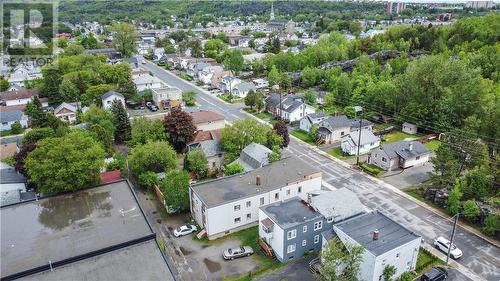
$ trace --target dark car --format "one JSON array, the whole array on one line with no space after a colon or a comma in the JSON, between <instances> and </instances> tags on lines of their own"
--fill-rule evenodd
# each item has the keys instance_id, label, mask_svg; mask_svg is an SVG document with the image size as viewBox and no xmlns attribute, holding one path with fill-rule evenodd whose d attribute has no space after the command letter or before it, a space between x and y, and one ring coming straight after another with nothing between
<instances>
[{"instance_id":1,"label":"dark car","mask_svg":"<svg viewBox=\"0 0 500 281\"><path fill-rule=\"evenodd\" d=\"M143 110L144 108L144 106L140 103L132 101L127 101L126 103L128 108L135 110Z\"/></svg>"},{"instance_id":2,"label":"dark car","mask_svg":"<svg viewBox=\"0 0 500 281\"><path fill-rule=\"evenodd\" d=\"M432 268L421 276L420 280L423 281L441 281L447 279L448 275L448 273L446 269L439 267L434 267Z\"/></svg>"}]
</instances>

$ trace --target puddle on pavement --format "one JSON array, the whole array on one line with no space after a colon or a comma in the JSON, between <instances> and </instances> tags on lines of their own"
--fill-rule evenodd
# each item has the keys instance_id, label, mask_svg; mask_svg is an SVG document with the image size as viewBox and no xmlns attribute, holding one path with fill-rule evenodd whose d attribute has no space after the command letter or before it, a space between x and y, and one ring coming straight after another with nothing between
<instances>
[{"instance_id":1,"label":"puddle on pavement","mask_svg":"<svg viewBox=\"0 0 500 281\"><path fill-rule=\"evenodd\" d=\"M188 250L185 248L181 246L180 248L179 246L180 251L185 255L188 255L192 253L192 251Z\"/></svg>"},{"instance_id":2,"label":"puddle on pavement","mask_svg":"<svg viewBox=\"0 0 500 281\"><path fill-rule=\"evenodd\" d=\"M177 256L180 256L180 252L176 249L174 251Z\"/></svg>"},{"instance_id":3,"label":"puddle on pavement","mask_svg":"<svg viewBox=\"0 0 500 281\"><path fill-rule=\"evenodd\" d=\"M221 270L221 265L218 263L210 260L206 258L204 258L203 261L207 267L210 272L213 273Z\"/></svg>"},{"instance_id":4,"label":"puddle on pavement","mask_svg":"<svg viewBox=\"0 0 500 281\"><path fill-rule=\"evenodd\" d=\"M202 247L201 245L202 249L204 249L210 246L208 245L202 245Z\"/></svg>"},{"instance_id":5,"label":"puddle on pavement","mask_svg":"<svg viewBox=\"0 0 500 281\"><path fill-rule=\"evenodd\" d=\"M169 226L167 228L171 233L173 230L173 228Z\"/></svg>"}]
</instances>

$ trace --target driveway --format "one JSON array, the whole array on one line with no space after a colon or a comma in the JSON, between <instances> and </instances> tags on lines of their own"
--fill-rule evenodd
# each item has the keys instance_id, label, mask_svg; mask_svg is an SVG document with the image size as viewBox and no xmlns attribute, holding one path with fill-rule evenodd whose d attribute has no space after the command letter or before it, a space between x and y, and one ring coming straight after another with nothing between
<instances>
[{"instance_id":1,"label":"driveway","mask_svg":"<svg viewBox=\"0 0 500 281\"><path fill-rule=\"evenodd\" d=\"M428 162L423 165L409 168L402 170L394 171L385 173L380 179L400 189L408 188L408 187L416 185L426 181L430 178L430 175L433 171L433 163Z\"/></svg>"},{"instance_id":2,"label":"driveway","mask_svg":"<svg viewBox=\"0 0 500 281\"><path fill-rule=\"evenodd\" d=\"M259 281L302 281L319 280L309 270L309 262L314 258L318 256L316 254L303 257L295 261L290 262L283 267L277 270L254 279L254 280Z\"/></svg>"}]
</instances>

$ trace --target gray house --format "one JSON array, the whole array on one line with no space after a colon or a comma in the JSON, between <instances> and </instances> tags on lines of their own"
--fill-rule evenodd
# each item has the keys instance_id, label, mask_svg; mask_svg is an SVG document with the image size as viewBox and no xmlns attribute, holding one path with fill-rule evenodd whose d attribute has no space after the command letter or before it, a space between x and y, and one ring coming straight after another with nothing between
<instances>
[{"instance_id":1,"label":"gray house","mask_svg":"<svg viewBox=\"0 0 500 281\"><path fill-rule=\"evenodd\" d=\"M345 116L330 116L319 123L318 128L318 132L319 138L323 140L323 142L328 143L332 143L341 141L341 137L349 133L351 126L352 121Z\"/></svg>"},{"instance_id":2,"label":"gray house","mask_svg":"<svg viewBox=\"0 0 500 281\"><path fill-rule=\"evenodd\" d=\"M378 166L385 170L395 170L401 168L403 169L424 164L429 160L431 153L423 144L417 141L402 141L383 145L370 151L368 158L368 163Z\"/></svg>"},{"instance_id":3,"label":"gray house","mask_svg":"<svg viewBox=\"0 0 500 281\"><path fill-rule=\"evenodd\" d=\"M319 112L313 113L307 115L300 120L300 123L299 128L304 131L309 132L309 131L312 126L312 125L316 125L327 118L327 116L324 112Z\"/></svg>"},{"instance_id":4,"label":"gray house","mask_svg":"<svg viewBox=\"0 0 500 281\"><path fill-rule=\"evenodd\" d=\"M259 237L272 248L277 259L284 262L294 258L300 257L306 253L320 250L322 243L322 237L321 233L327 230L332 230L332 225L334 224L361 214L365 212L365 208L354 193L344 188L333 191L313 191L308 193L307 201L302 200L297 196L282 202L278 202L265 206L259 208Z\"/></svg>"},{"instance_id":5,"label":"gray house","mask_svg":"<svg viewBox=\"0 0 500 281\"><path fill-rule=\"evenodd\" d=\"M260 168L269 163L269 156L273 151L263 145L253 142L245 147L241 152L239 158L231 163L238 163L244 168L246 172L256 169Z\"/></svg>"}]
</instances>

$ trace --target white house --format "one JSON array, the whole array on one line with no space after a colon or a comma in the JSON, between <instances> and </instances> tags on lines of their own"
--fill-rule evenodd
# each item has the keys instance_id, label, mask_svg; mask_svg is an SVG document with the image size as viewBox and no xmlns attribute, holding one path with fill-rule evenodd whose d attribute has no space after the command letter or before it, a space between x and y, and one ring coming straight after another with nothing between
<instances>
[{"instance_id":1,"label":"white house","mask_svg":"<svg viewBox=\"0 0 500 281\"><path fill-rule=\"evenodd\" d=\"M301 119L300 118L300 123L299 128L304 131L309 132L309 131L312 126L312 125L316 125L327 118L327 115L323 112L319 112L315 113L309 114Z\"/></svg>"},{"instance_id":2,"label":"white house","mask_svg":"<svg viewBox=\"0 0 500 281\"><path fill-rule=\"evenodd\" d=\"M265 99L266 110L271 113L275 116L280 116L285 120L291 122L297 122L305 116L311 114L315 112L315 108L311 106L306 104L301 96L295 94L291 94L283 97L281 97L281 104L280 101L280 96L276 94L270 96Z\"/></svg>"},{"instance_id":3,"label":"white house","mask_svg":"<svg viewBox=\"0 0 500 281\"><path fill-rule=\"evenodd\" d=\"M223 92L228 92L233 90L236 85L243 82L241 79L231 76L223 76L219 84L219 89Z\"/></svg>"},{"instance_id":4,"label":"white house","mask_svg":"<svg viewBox=\"0 0 500 281\"><path fill-rule=\"evenodd\" d=\"M378 147L380 144L380 138L374 135L371 131L365 130L361 130L361 139L359 135L359 130L355 131L348 133L350 134L344 135L341 139L341 148L343 152L349 155L356 155L358 152L358 141L360 141L359 153L360 155L368 153L372 149Z\"/></svg>"},{"instance_id":5,"label":"white house","mask_svg":"<svg viewBox=\"0 0 500 281\"><path fill-rule=\"evenodd\" d=\"M396 170L400 168L404 169L409 167L422 165L430 160L431 151L418 141L406 141L401 141L389 144L385 144L371 151L368 156L368 163L378 166L385 170Z\"/></svg>"},{"instance_id":6,"label":"white house","mask_svg":"<svg viewBox=\"0 0 500 281\"><path fill-rule=\"evenodd\" d=\"M237 97L240 98L245 98L247 95L251 90L255 91L256 89L255 85L253 83L247 82L242 82L233 87L232 94Z\"/></svg>"},{"instance_id":7,"label":"white house","mask_svg":"<svg viewBox=\"0 0 500 281\"><path fill-rule=\"evenodd\" d=\"M13 110L11 111L0 111L0 131L3 131L10 130L12 125L17 122L19 122L23 128L27 128L28 126L28 117L20 110Z\"/></svg>"},{"instance_id":8,"label":"white house","mask_svg":"<svg viewBox=\"0 0 500 281\"><path fill-rule=\"evenodd\" d=\"M360 265L359 280L370 281L378 281L383 279L383 271L386 266L393 266L397 269L392 278L396 279L403 273L415 270L418 255L421 242L421 237L394 221L378 211L363 214L333 225L333 231L323 232L323 242L325 247L328 241L335 239L339 239L344 245L361 246L364 250L362 254L362 260Z\"/></svg>"},{"instance_id":9,"label":"white house","mask_svg":"<svg viewBox=\"0 0 500 281\"><path fill-rule=\"evenodd\" d=\"M259 78L252 80L252 81L257 89L261 89L269 87L269 81L267 79Z\"/></svg>"},{"instance_id":10,"label":"white house","mask_svg":"<svg viewBox=\"0 0 500 281\"><path fill-rule=\"evenodd\" d=\"M198 71L197 76L198 80L204 84L207 85L211 84L213 80L213 77L219 74L224 72L224 69L220 66L215 66L209 65L205 67L202 70Z\"/></svg>"},{"instance_id":11,"label":"white house","mask_svg":"<svg viewBox=\"0 0 500 281\"><path fill-rule=\"evenodd\" d=\"M102 103L102 107L106 109L110 109L114 100L118 100L122 103L124 108L125 108L125 97L120 93L113 91L108 91L108 92L102 95L101 98Z\"/></svg>"},{"instance_id":12,"label":"white house","mask_svg":"<svg viewBox=\"0 0 500 281\"><path fill-rule=\"evenodd\" d=\"M203 230L199 235L207 235L209 239L214 239L258 224L259 207L272 203L289 199L296 196L306 199L307 193L312 191L321 189L321 172L296 157L290 157L272 163L261 168L245 173L217 179L191 186L189 192L192 217L196 220Z\"/></svg>"},{"instance_id":13,"label":"white house","mask_svg":"<svg viewBox=\"0 0 500 281\"><path fill-rule=\"evenodd\" d=\"M33 100L34 97L38 97L40 93L40 91L36 89L25 89L21 87L19 90L13 90L2 92L0 94L0 99L6 106L19 105L25 105L29 102Z\"/></svg>"},{"instance_id":14,"label":"white house","mask_svg":"<svg viewBox=\"0 0 500 281\"><path fill-rule=\"evenodd\" d=\"M57 106L54 110L54 115L64 122L67 122L71 124L76 122L77 120L77 115L79 108L82 112L86 112L87 108L85 107L83 107L83 109L81 104L76 102L74 103L68 103L64 102Z\"/></svg>"},{"instance_id":15,"label":"white house","mask_svg":"<svg viewBox=\"0 0 500 281\"><path fill-rule=\"evenodd\" d=\"M156 77L149 74L144 74L146 75L140 75L133 79L133 82L136 86L138 92L141 92L147 89L154 89L161 88L164 84L160 79Z\"/></svg>"}]
</instances>

